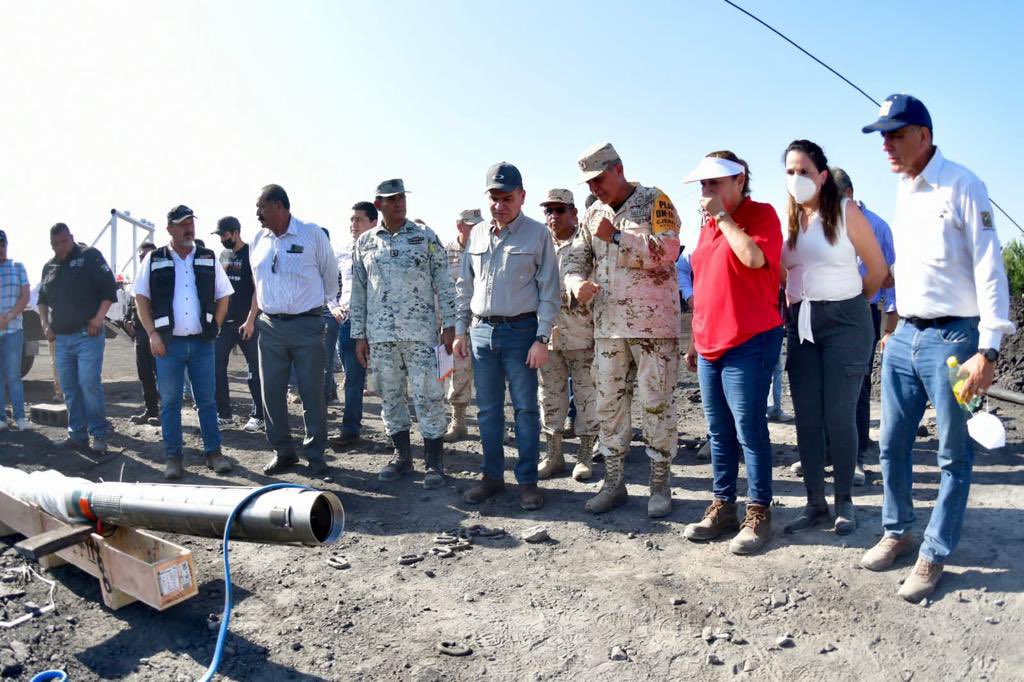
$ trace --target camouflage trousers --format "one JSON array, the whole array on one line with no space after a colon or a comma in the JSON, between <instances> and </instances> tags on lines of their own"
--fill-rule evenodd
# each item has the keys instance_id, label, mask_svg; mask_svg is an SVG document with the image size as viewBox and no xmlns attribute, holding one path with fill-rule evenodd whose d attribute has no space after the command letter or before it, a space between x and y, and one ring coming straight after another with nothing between
<instances>
[{"instance_id":1,"label":"camouflage trousers","mask_svg":"<svg viewBox=\"0 0 1024 682\"><path fill-rule=\"evenodd\" d=\"M562 429L569 408L568 377L572 377L576 410L575 433L582 435L597 435L596 394L592 373L594 354L593 349L563 351L549 350L547 364L540 369L540 397L542 422L545 432L551 433Z\"/></svg>"},{"instance_id":2,"label":"camouflage trousers","mask_svg":"<svg viewBox=\"0 0 1024 682\"><path fill-rule=\"evenodd\" d=\"M417 342L379 342L370 344L370 365L376 378L376 389L381 398L381 415L388 435L410 430L411 422L407 402L407 382L412 388L413 399L421 434L426 439L442 438L446 427L446 411L444 402L443 383L437 380L437 365L432 344Z\"/></svg>"},{"instance_id":3,"label":"camouflage trousers","mask_svg":"<svg viewBox=\"0 0 1024 682\"><path fill-rule=\"evenodd\" d=\"M677 413L674 395L678 379L678 338L660 339L596 339L594 369L597 393L597 417L599 421L600 445L602 454L626 456L632 436L631 413L635 378L640 403L641 427L647 446L646 453L652 461L671 461L677 449Z\"/></svg>"},{"instance_id":4,"label":"camouflage trousers","mask_svg":"<svg viewBox=\"0 0 1024 682\"><path fill-rule=\"evenodd\" d=\"M454 371L447 381L446 401L453 405L466 405L470 402L473 379L471 354L464 358L455 353L454 358Z\"/></svg>"}]
</instances>

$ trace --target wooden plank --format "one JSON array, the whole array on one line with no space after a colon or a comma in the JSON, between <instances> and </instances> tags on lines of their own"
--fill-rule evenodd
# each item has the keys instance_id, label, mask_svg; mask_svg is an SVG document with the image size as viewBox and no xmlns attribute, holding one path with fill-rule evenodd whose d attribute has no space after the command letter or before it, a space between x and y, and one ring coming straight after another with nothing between
<instances>
[{"instance_id":1,"label":"wooden plank","mask_svg":"<svg viewBox=\"0 0 1024 682\"><path fill-rule=\"evenodd\" d=\"M27 538L15 544L14 549L23 557L38 562L41 558L51 555L60 550L79 544L89 538L92 534L93 528L87 525L65 525Z\"/></svg>"}]
</instances>

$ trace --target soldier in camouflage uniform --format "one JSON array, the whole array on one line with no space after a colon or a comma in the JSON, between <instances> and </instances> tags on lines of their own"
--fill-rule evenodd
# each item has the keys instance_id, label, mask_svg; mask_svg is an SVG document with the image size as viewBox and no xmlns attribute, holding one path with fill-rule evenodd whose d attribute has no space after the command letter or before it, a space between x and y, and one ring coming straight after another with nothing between
<instances>
[{"instance_id":1,"label":"soldier in camouflage uniform","mask_svg":"<svg viewBox=\"0 0 1024 682\"><path fill-rule=\"evenodd\" d=\"M394 446L394 456L378 475L381 481L395 480L412 469L410 438L411 421L407 405L407 381L412 384L413 400L424 444L426 464L424 488L436 488L444 484L442 442L445 426L443 383L437 380L437 363L433 347L438 343L435 299L440 312L442 325L441 341L450 352L454 334L455 305L453 284L447 269L445 252L435 233L428 227L417 225L406 218L406 193L402 179L383 181L377 188L375 204L382 217L382 224L360 235L354 249L351 306L351 337L356 340L356 355L362 365L372 367L381 397L383 422Z\"/></svg>"},{"instance_id":2,"label":"soldier in camouflage uniform","mask_svg":"<svg viewBox=\"0 0 1024 682\"><path fill-rule=\"evenodd\" d=\"M568 379L572 377L577 410L576 431L580 438L577 462L571 475L577 480L589 480L592 475L592 452L597 431L596 396L592 374L594 355L594 327L590 306L571 299L561 283L562 304L550 337L548 363L540 369L541 416L546 438L546 453L538 468L539 478L545 479L562 472L565 466L562 450L563 430L569 406ZM547 225L552 234L555 252L559 262L560 278L565 274L563 264L578 230L578 215L571 190L551 189L542 203Z\"/></svg>"},{"instance_id":3,"label":"soldier in camouflage uniform","mask_svg":"<svg viewBox=\"0 0 1024 682\"><path fill-rule=\"evenodd\" d=\"M446 399L453 409L452 417L444 436L444 442L456 442L467 435L465 419L467 405L470 401L473 377L472 372L472 363L469 357L464 358L456 354L453 359L454 370L447 384ZM445 246L452 283L457 281L460 273L464 251L473 227L483 221L480 209L468 209L460 212L456 225L458 236Z\"/></svg>"},{"instance_id":4,"label":"soldier in camouflage uniform","mask_svg":"<svg viewBox=\"0 0 1024 682\"><path fill-rule=\"evenodd\" d=\"M632 437L631 414L634 377L637 381L646 451L650 461L649 517L661 517L671 512L670 464L676 450L677 432L675 399L679 359L678 344L680 309L675 264L680 249L678 216L670 199L658 189L626 181L621 160L610 143L589 148L578 161L585 182L598 200L587 210L570 252L564 261L566 287L581 304L591 302L595 326L595 373L597 384L597 415L600 426L600 450L606 461L605 478L600 492L586 504L587 510L599 514L627 501L623 464Z\"/></svg>"}]
</instances>

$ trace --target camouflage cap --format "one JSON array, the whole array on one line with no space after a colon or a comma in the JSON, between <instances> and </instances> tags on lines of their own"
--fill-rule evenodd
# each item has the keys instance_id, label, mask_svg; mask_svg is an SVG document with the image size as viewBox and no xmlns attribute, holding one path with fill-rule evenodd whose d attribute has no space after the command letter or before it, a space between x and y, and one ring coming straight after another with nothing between
<instances>
[{"instance_id":1,"label":"camouflage cap","mask_svg":"<svg viewBox=\"0 0 1024 682\"><path fill-rule=\"evenodd\" d=\"M377 187L375 194L376 197L388 197L408 193L404 186L403 180L399 178L382 181Z\"/></svg>"},{"instance_id":2,"label":"camouflage cap","mask_svg":"<svg viewBox=\"0 0 1024 682\"><path fill-rule=\"evenodd\" d=\"M540 206L545 206L551 204L563 204L571 206L574 206L574 198L572 192L567 189L554 188L548 191L546 198L540 203Z\"/></svg>"},{"instance_id":3,"label":"camouflage cap","mask_svg":"<svg viewBox=\"0 0 1024 682\"><path fill-rule=\"evenodd\" d=\"M610 163L617 162L621 162L621 159L611 143L604 143L595 145L584 152L578 160L578 164L579 168L582 173L581 184L593 179L602 173Z\"/></svg>"},{"instance_id":4,"label":"camouflage cap","mask_svg":"<svg viewBox=\"0 0 1024 682\"><path fill-rule=\"evenodd\" d=\"M458 221L470 225L475 225L483 222L482 214L480 209L467 209L459 212Z\"/></svg>"}]
</instances>

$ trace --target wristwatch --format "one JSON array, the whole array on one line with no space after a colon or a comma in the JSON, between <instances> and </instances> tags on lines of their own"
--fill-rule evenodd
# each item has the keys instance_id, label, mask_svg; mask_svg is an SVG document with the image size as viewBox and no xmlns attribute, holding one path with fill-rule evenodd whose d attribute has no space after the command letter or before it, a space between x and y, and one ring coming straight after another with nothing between
<instances>
[{"instance_id":1,"label":"wristwatch","mask_svg":"<svg viewBox=\"0 0 1024 682\"><path fill-rule=\"evenodd\" d=\"M536 337L536 341L546 345L548 344L550 340L548 336L544 335L537 335Z\"/></svg>"},{"instance_id":2,"label":"wristwatch","mask_svg":"<svg viewBox=\"0 0 1024 682\"><path fill-rule=\"evenodd\" d=\"M985 357L988 361L992 362L996 362L999 357L999 352L997 349L985 348L979 348L978 353Z\"/></svg>"},{"instance_id":3,"label":"wristwatch","mask_svg":"<svg viewBox=\"0 0 1024 682\"><path fill-rule=\"evenodd\" d=\"M619 245L620 243L621 235L621 231L618 230L613 233L611 240L614 244Z\"/></svg>"},{"instance_id":4,"label":"wristwatch","mask_svg":"<svg viewBox=\"0 0 1024 682\"><path fill-rule=\"evenodd\" d=\"M726 211L722 210L721 210L714 214L716 221L720 221L724 219L725 218L729 217L729 215Z\"/></svg>"}]
</instances>

